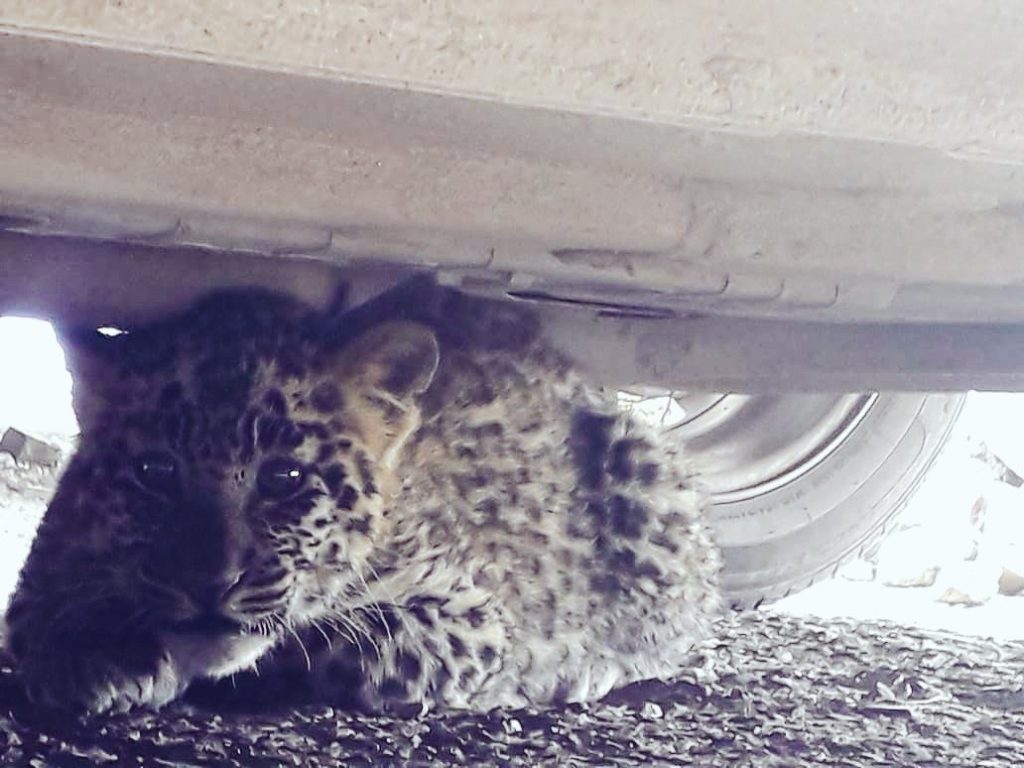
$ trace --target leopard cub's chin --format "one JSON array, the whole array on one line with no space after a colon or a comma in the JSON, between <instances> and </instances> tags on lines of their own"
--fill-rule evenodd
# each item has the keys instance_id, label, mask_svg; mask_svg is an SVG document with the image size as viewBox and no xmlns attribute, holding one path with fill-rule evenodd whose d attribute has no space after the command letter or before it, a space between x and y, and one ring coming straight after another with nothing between
<instances>
[{"instance_id":1,"label":"leopard cub's chin","mask_svg":"<svg viewBox=\"0 0 1024 768\"><path fill-rule=\"evenodd\" d=\"M279 641L277 637L254 633L244 633L229 635L211 635L207 633L183 632L166 632L160 637L180 679L191 681L204 677L219 678L250 668Z\"/></svg>"}]
</instances>

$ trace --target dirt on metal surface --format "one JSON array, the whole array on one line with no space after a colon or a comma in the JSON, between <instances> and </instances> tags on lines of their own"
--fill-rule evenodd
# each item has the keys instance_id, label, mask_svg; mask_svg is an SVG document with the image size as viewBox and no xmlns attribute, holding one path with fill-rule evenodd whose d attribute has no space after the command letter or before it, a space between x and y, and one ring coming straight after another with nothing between
<instances>
[{"instance_id":1,"label":"dirt on metal surface","mask_svg":"<svg viewBox=\"0 0 1024 768\"><path fill-rule=\"evenodd\" d=\"M692 668L671 683L634 686L601 703L552 712L496 711L486 714L430 714L414 720L356 715L320 705L283 712L233 713L178 703L164 710L88 719L61 719L35 711L25 701L8 659L0 659L0 764L46 766L125 765L200 766L456 765L661 766L691 764L705 766L1007 766L1024 764L1024 689L1024 642L1000 643L885 624L801 619L765 611L723 619L716 638L695 650Z\"/></svg>"}]
</instances>

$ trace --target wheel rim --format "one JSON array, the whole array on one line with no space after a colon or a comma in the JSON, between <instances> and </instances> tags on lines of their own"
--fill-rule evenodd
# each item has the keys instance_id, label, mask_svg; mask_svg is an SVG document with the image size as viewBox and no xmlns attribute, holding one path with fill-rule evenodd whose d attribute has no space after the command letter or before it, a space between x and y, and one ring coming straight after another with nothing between
<instances>
[{"instance_id":1,"label":"wheel rim","mask_svg":"<svg viewBox=\"0 0 1024 768\"><path fill-rule=\"evenodd\" d=\"M641 416L661 424L662 429L685 443L689 457L716 505L745 501L776 490L803 477L836 451L865 417L877 399L877 394L815 394L751 395L696 393L676 393L658 397L625 395L627 405L640 411Z\"/></svg>"}]
</instances>

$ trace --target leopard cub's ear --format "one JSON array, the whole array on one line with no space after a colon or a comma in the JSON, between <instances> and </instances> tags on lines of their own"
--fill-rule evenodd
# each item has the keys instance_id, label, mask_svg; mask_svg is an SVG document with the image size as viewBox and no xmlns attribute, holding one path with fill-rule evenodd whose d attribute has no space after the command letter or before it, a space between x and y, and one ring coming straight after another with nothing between
<instances>
[{"instance_id":1,"label":"leopard cub's ear","mask_svg":"<svg viewBox=\"0 0 1024 768\"><path fill-rule=\"evenodd\" d=\"M66 367L72 377L72 389L73 409L81 429L87 428L94 421L95 417L109 399L109 392L116 375L117 348L121 339L109 338L92 329L67 329L56 327L55 331L64 354Z\"/></svg>"},{"instance_id":2,"label":"leopard cub's ear","mask_svg":"<svg viewBox=\"0 0 1024 768\"><path fill-rule=\"evenodd\" d=\"M439 345L433 332L421 324L409 322L389 322L373 328L350 343L343 354L345 371L354 379L369 387L382 390L399 399L405 399L419 394L426 390L432 382L439 363Z\"/></svg>"}]
</instances>

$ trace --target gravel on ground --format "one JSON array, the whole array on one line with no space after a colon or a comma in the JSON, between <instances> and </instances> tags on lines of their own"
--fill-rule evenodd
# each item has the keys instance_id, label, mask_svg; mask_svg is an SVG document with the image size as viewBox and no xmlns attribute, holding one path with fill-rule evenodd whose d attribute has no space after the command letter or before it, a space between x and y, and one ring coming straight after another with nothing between
<instances>
[{"instance_id":1,"label":"gravel on ground","mask_svg":"<svg viewBox=\"0 0 1024 768\"><path fill-rule=\"evenodd\" d=\"M799 618L765 610L722 619L715 637L693 651L693 665L673 682L639 684L592 705L574 705L558 712L496 711L487 714L433 713L414 719L362 716L319 705L282 712L213 712L182 702L160 711L78 719L60 718L33 710L24 699L9 660L0 656L0 764L41 768L98 765L193 766L364 766L375 765L672 766L1005 766L1024 765L1024 642L990 641L887 624Z\"/></svg>"}]
</instances>

